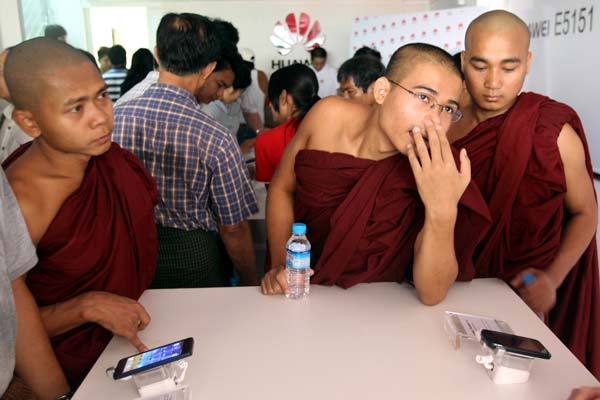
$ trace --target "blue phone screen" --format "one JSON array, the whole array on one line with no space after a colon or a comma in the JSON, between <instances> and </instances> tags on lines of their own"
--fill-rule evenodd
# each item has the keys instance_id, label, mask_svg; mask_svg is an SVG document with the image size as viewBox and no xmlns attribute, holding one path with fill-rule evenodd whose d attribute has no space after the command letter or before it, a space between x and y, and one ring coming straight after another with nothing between
<instances>
[{"instance_id":1,"label":"blue phone screen","mask_svg":"<svg viewBox=\"0 0 600 400\"><path fill-rule=\"evenodd\" d=\"M128 358L124 366L123 372L127 372L132 370L150 365L179 356L182 352L183 341L180 341L139 354Z\"/></svg>"}]
</instances>

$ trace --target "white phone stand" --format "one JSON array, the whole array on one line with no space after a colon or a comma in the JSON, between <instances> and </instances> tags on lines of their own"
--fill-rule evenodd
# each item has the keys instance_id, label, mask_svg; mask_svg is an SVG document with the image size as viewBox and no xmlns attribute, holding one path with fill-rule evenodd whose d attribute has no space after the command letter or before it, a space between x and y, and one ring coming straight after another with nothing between
<instances>
[{"instance_id":1,"label":"white phone stand","mask_svg":"<svg viewBox=\"0 0 600 400\"><path fill-rule=\"evenodd\" d=\"M497 384L506 384L523 383L528 381L532 364L533 364L534 358L518 354L507 352L503 349L492 350L484 344L481 344L485 354L476 356L476 362L484 366L487 371L488 375L493 382Z\"/></svg>"},{"instance_id":2,"label":"white phone stand","mask_svg":"<svg viewBox=\"0 0 600 400\"><path fill-rule=\"evenodd\" d=\"M157 396L170 394L172 399L191 399L191 392L187 386L180 385L184 378L188 365L187 361L183 360L179 360L159 367L148 370L119 380L126 380L133 379L141 399L148 399ZM106 374L110 374L110 368Z\"/></svg>"}]
</instances>

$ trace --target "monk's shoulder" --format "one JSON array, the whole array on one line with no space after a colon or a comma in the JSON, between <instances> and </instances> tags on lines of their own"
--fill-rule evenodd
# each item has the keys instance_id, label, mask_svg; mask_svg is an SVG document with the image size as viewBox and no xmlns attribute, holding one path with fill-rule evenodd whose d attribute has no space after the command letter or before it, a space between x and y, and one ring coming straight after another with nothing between
<instances>
[{"instance_id":1,"label":"monk's shoulder","mask_svg":"<svg viewBox=\"0 0 600 400\"><path fill-rule=\"evenodd\" d=\"M336 138L348 131L348 128L358 125L368 113L368 108L360 103L335 96L331 96L321 100L315 104L305 118L302 124L307 126L311 132L311 137L320 136L324 136L330 139Z\"/></svg>"}]
</instances>

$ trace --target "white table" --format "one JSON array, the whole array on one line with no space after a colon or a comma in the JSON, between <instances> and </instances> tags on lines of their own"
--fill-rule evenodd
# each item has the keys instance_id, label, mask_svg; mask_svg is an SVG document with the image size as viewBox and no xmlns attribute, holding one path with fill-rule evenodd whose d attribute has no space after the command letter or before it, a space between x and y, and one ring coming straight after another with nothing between
<instances>
[{"instance_id":1,"label":"white table","mask_svg":"<svg viewBox=\"0 0 600 400\"><path fill-rule=\"evenodd\" d=\"M572 387L600 384L518 297L503 282L493 279L484 279L455 284L442 304L432 307L421 305L410 286L392 283L364 284L345 290L335 287L312 286L310 298L299 301L286 300L283 296L262 296L256 288L148 290L140 300L152 316L152 323L140 336L147 346L154 347L190 336L195 338L194 355L190 358L185 383L191 386L194 399L279 399L284 400L331 399L511 399L566 399ZM536 360L529 383L512 385L494 385L483 368L474 361L477 346L464 346L460 351L452 348L443 329L443 315L446 310L491 316L507 321L517 334L538 338L552 353L551 361ZM137 396L133 382L114 382L103 372L121 358L137 352L125 339L115 338L110 343L76 394L75 399L131 399Z\"/></svg>"}]
</instances>

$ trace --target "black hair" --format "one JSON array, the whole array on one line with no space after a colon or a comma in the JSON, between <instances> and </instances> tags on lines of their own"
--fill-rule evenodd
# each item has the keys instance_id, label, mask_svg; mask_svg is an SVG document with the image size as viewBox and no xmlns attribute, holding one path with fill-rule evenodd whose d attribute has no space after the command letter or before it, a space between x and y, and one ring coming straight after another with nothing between
<instances>
[{"instance_id":1,"label":"black hair","mask_svg":"<svg viewBox=\"0 0 600 400\"><path fill-rule=\"evenodd\" d=\"M301 120L315 103L320 99L317 93L319 88L318 81L316 75L311 68L303 64L292 64L292 65L284 67L274 72L271 76L268 87L268 97L275 111L279 112L279 98L284 89L291 96L299 113L298 118Z\"/></svg>"},{"instance_id":2,"label":"black hair","mask_svg":"<svg viewBox=\"0 0 600 400\"><path fill-rule=\"evenodd\" d=\"M221 42L216 33L213 22L204 16L188 13L177 14L169 13L162 17L157 31L156 46L161 69L180 76L188 75L196 73L212 62L217 61L221 56Z\"/></svg>"},{"instance_id":3,"label":"black hair","mask_svg":"<svg viewBox=\"0 0 600 400\"><path fill-rule=\"evenodd\" d=\"M215 28L221 40L226 41L231 43L235 46L237 46L239 39L239 33L236 27L230 22L224 20L218 19L214 19Z\"/></svg>"},{"instance_id":4,"label":"black hair","mask_svg":"<svg viewBox=\"0 0 600 400\"><path fill-rule=\"evenodd\" d=\"M97 54L98 60L99 60L105 56L108 56L109 52L110 49L108 47L104 46L103 46L98 49Z\"/></svg>"},{"instance_id":5,"label":"black hair","mask_svg":"<svg viewBox=\"0 0 600 400\"><path fill-rule=\"evenodd\" d=\"M126 51L122 46L117 44L113 46L109 49L108 55L112 65L119 68L124 68L126 64Z\"/></svg>"},{"instance_id":6,"label":"black hair","mask_svg":"<svg viewBox=\"0 0 600 400\"><path fill-rule=\"evenodd\" d=\"M140 48L133 54L132 59L131 66L127 73L125 80L121 83L121 95L125 94L129 90L134 86L145 78L149 72L154 70L155 64L154 58L151 52L145 48Z\"/></svg>"},{"instance_id":7,"label":"black hair","mask_svg":"<svg viewBox=\"0 0 600 400\"><path fill-rule=\"evenodd\" d=\"M310 51L311 59L312 60L316 58L327 58L327 52L324 48L320 47L316 47Z\"/></svg>"},{"instance_id":8,"label":"black hair","mask_svg":"<svg viewBox=\"0 0 600 400\"><path fill-rule=\"evenodd\" d=\"M60 37L68 35L65 29L65 28L60 25L52 24L54 25L47 25L45 28L44 33L44 37L50 38L53 39L57 39Z\"/></svg>"},{"instance_id":9,"label":"black hair","mask_svg":"<svg viewBox=\"0 0 600 400\"><path fill-rule=\"evenodd\" d=\"M234 73L235 77L232 85L234 89L245 89L250 86L252 82L251 75L251 70L246 64L239 53L237 53L232 60L232 69Z\"/></svg>"},{"instance_id":10,"label":"black hair","mask_svg":"<svg viewBox=\"0 0 600 400\"><path fill-rule=\"evenodd\" d=\"M355 51L353 57L365 56L372 57L380 61L381 61L382 57L380 52L372 48L365 46L364 46Z\"/></svg>"},{"instance_id":11,"label":"black hair","mask_svg":"<svg viewBox=\"0 0 600 400\"><path fill-rule=\"evenodd\" d=\"M366 93L370 84L385 74L385 68L382 63L373 57L367 56L358 56L345 61L340 67L337 74L337 79L339 83L350 78L352 78L356 86L361 88Z\"/></svg>"}]
</instances>

